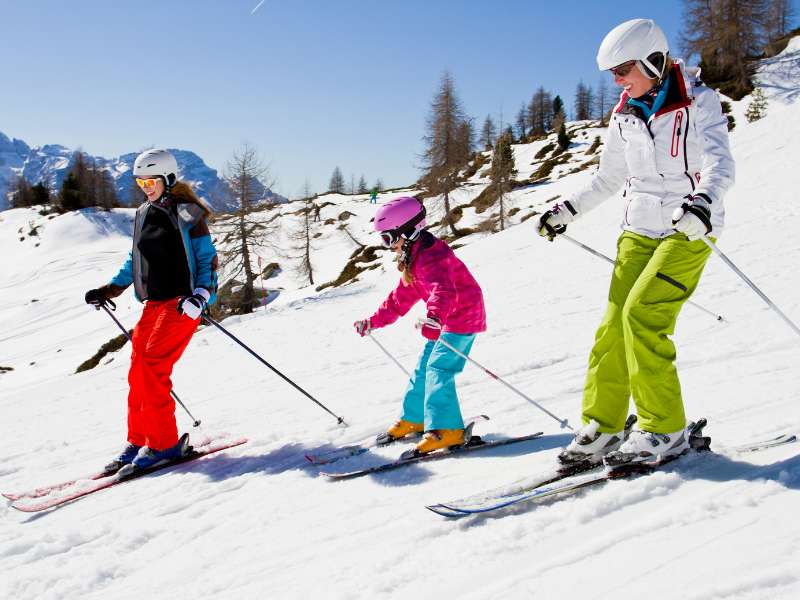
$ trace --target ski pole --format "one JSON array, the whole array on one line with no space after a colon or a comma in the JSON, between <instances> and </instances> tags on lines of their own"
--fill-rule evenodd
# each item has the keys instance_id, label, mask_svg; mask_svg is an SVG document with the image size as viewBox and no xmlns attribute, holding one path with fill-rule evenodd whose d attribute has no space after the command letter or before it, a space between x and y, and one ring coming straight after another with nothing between
<instances>
[{"instance_id":1,"label":"ski pole","mask_svg":"<svg viewBox=\"0 0 800 600\"><path fill-rule=\"evenodd\" d=\"M502 384L557 421L560 425L562 429L566 428L574 430L569 424L567 419L560 419L551 412L522 392L491 371L457 349L447 342L440 336L437 341L459 356L470 362L482 370L488 375ZM419 324L425 323L423 319Z\"/></svg>"},{"instance_id":2,"label":"ski pole","mask_svg":"<svg viewBox=\"0 0 800 600\"><path fill-rule=\"evenodd\" d=\"M101 306L122 331L131 343L133 346L133 341L130 334L113 314L110 310L116 310L116 306L114 302L110 300L106 300ZM195 419L188 409L178 397L174 390L170 390L170 393L173 398L186 412L193 422L193 427L197 427L201 424L200 420ZM109 309L108 304L113 308Z\"/></svg>"},{"instance_id":3,"label":"ski pole","mask_svg":"<svg viewBox=\"0 0 800 600\"><path fill-rule=\"evenodd\" d=\"M343 425L348 426L342 417L338 416L317 400L306 391L274 367L227 330L218 322L206 314L203 314L203 319L216 327L223 333L238 344L260 362L270 369L288 383L331 415L336 418L338 423Z\"/></svg>"},{"instance_id":4,"label":"ski pole","mask_svg":"<svg viewBox=\"0 0 800 600\"><path fill-rule=\"evenodd\" d=\"M582 248L588 252L612 264L616 264L614 260L598 251L588 246L565 234L561 234L556 237L559 238L563 238ZM687 303L704 312L716 318L717 321L724 321L723 316L719 314L717 314L690 300L687 300Z\"/></svg>"},{"instance_id":5,"label":"ski pole","mask_svg":"<svg viewBox=\"0 0 800 600\"><path fill-rule=\"evenodd\" d=\"M409 381L413 383L413 380L411 375L395 357L370 333L366 333L370 338L376 344L405 374L408 377Z\"/></svg>"},{"instance_id":6,"label":"ski pole","mask_svg":"<svg viewBox=\"0 0 800 600\"><path fill-rule=\"evenodd\" d=\"M794 332L800 335L800 328L791 321L759 288L739 269L734 264L706 235L700 238L746 283L758 295L785 321Z\"/></svg>"}]
</instances>

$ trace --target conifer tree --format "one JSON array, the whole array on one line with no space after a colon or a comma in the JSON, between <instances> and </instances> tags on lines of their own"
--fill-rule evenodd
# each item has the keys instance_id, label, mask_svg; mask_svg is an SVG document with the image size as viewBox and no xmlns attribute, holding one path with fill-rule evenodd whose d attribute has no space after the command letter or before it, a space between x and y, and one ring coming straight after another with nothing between
<instances>
[{"instance_id":1,"label":"conifer tree","mask_svg":"<svg viewBox=\"0 0 800 600\"><path fill-rule=\"evenodd\" d=\"M18 176L12 183L10 187L9 195L11 199L11 206L14 208L20 208L34 206L34 194L31 184L22 176Z\"/></svg>"},{"instance_id":2,"label":"conifer tree","mask_svg":"<svg viewBox=\"0 0 800 600\"><path fill-rule=\"evenodd\" d=\"M345 184L343 176L340 168L336 166L333 172L328 186L331 193L337 193L341 194L345 193Z\"/></svg>"},{"instance_id":3,"label":"conifer tree","mask_svg":"<svg viewBox=\"0 0 800 600\"><path fill-rule=\"evenodd\" d=\"M588 120L592 118L593 94L590 86L585 85L581 80L576 88L575 101L575 105L574 107L576 120Z\"/></svg>"},{"instance_id":4,"label":"conifer tree","mask_svg":"<svg viewBox=\"0 0 800 600\"><path fill-rule=\"evenodd\" d=\"M608 86L605 79L601 77L594 99L594 110L595 118L601 122L601 125L606 126L606 115L612 106L612 100L608 90Z\"/></svg>"},{"instance_id":5,"label":"conifer tree","mask_svg":"<svg viewBox=\"0 0 800 600\"><path fill-rule=\"evenodd\" d=\"M500 210L499 221L501 230L505 230L505 198L507 193L511 191L511 184L516 173L512 148L513 136L507 131L498 138L494 149L490 173L490 178L496 194Z\"/></svg>"},{"instance_id":6,"label":"conifer tree","mask_svg":"<svg viewBox=\"0 0 800 600\"><path fill-rule=\"evenodd\" d=\"M312 250L312 219L311 214L314 210L313 195L308 181L306 180L303 190L303 197L301 201L303 205L300 215L299 221L295 229L290 234L290 238L293 243L293 250L298 253L293 257L296 262L295 270L298 276L307 281L309 285L314 285L314 279L313 266L311 258Z\"/></svg>"},{"instance_id":7,"label":"conifer tree","mask_svg":"<svg viewBox=\"0 0 800 600\"><path fill-rule=\"evenodd\" d=\"M767 108L767 100L763 92L762 88L758 87L752 92L752 98L745 111L745 117L748 122L754 122L766 116Z\"/></svg>"},{"instance_id":8,"label":"conifer tree","mask_svg":"<svg viewBox=\"0 0 800 600\"><path fill-rule=\"evenodd\" d=\"M222 255L220 269L228 279L243 278L241 299L232 308L232 312L239 314L251 313L257 305L256 284L258 273L254 267L261 248L268 248L277 254L277 250L271 239L279 227L275 222L280 213L271 219L265 219L263 214L255 211L255 205L264 189L272 187L275 182L270 176L269 167L260 158L256 150L245 143L233 153L225 168L224 177L236 208L229 218L217 220L216 226L221 235L221 243L217 246Z\"/></svg>"},{"instance_id":9,"label":"conifer tree","mask_svg":"<svg viewBox=\"0 0 800 600\"><path fill-rule=\"evenodd\" d=\"M751 59L761 53L765 40L766 0L683 0L683 17L684 29L681 35L683 50L687 56L695 54L699 56L704 81L737 100L752 91L751 75L752 63Z\"/></svg>"},{"instance_id":10,"label":"conifer tree","mask_svg":"<svg viewBox=\"0 0 800 600\"><path fill-rule=\"evenodd\" d=\"M517 113L516 124L518 138L520 142L524 142L527 137L527 124L528 122L527 109L524 102Z\"/></svg>"},{"instance_id":11,"label":"conifer tree","mask_svg":"<svg viewBox=\"0 0 800 600\"><path fill-rule=\"evenodd\" d=\"M570 144L571 139L566 130L565 124L562 122L558 131L557 140L558 144L562 151L566 151Z\"/></svg>"},{"instance_id":12,"label":"conifer tree","mask_svg":"<svg viewBox=\"0 0 800 600\"><path fill-rule=\"evenodd\" d=\"M485 150L489 150L493 147L496 135L496 127L490 115L487 115L481 130L480 141L480 146Z\"/></svg>"},{"instance_id":13,"label":"conifer tree","mask_svg":"<svg viewBox=\"0 0 800 600\"><path fill-rule=\"evenodd\" d=\"M423 138L426 145L422 158L424 173L421 181L431 195L441 196L444 212L444 219L453 236L458 234L451 213L449 194L457 185L457 177L460 170L468 163L472 150L470 143L472 130L456 92L452 76L446 72L442 76L438 90L431 103L431 110L426 123L427 132Z\"/></svg>"},{"instance_id":14,"label":"conifer tree","mask_svg":"<svg viewBox=\"0 0 800 600\"><path fill-rule=\"evenodd\" d=\"M42 182L39 183L31 187L32 197L32 205L43 205L51 203L51 196L49 188Z\"/></svg>"}]
</instances>

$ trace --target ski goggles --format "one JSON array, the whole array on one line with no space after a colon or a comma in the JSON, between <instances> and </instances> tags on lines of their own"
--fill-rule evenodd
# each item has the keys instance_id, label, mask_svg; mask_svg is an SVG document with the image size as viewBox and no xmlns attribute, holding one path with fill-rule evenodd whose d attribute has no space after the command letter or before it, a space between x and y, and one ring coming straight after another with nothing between
<instances>
[{"instance_id":1,"label":"ski goggles","mask_svg":"<svg viewBox=\"0 0 800 600\"><path fill-rule=\"evenodd\" d=\"M138 186L143 190L147 188L154 188L157 184L160 178L148 178L144 179L136 177L135 180Z\"/></svg>"},{"instance_id":2,"label":"ski goggles","mask_svg":"<svg viewBox=\"0 0 800 600\"><path fill-rule=\"evenodd\" d=\"M613 75L619 77L623 77L627 76L634 67L637 61L633 60L621 64L617 66L610 69L609 70Z\"/></svg>"},{"instance_id":3,"label":"ski goggles","mask_svg":"<svg viewBox=\"0 0 800 600\"><path fill-rule=\"evenodd\" d=\"M390 248L403 236L396 230L392 230L386 231L380 233L381 240L384 247Z\"/></svg>"}]
</instances>

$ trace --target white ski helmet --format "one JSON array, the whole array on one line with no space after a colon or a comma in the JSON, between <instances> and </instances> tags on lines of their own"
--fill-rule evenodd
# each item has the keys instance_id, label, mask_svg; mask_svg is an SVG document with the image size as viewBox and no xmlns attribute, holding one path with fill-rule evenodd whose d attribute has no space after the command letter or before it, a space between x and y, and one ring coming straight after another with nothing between
<instances>
[{"instance_id":1,"label":"white ski helmet","mask_svg":"<svg viewBox=\"0 0 800 600\"><path fill-rule=\"evenodd\" d=\"M177 162L173 154L166 150L156 149L152 149L141 153L135 160L133 167L133 176L141 178L159 176L163 177L168 188L174 185L177 181L177 175L178 169Z\"/></svg>"},{"instance_id":2,"label":"white ski helmet","mask_svg":"<svg viewBox=\"0 0 800 600\"><path fill-rule=\"evenodd\" d=\"M663 79L669 48L666 36L652 19L632 19L617 26L608 33L603 40L598 51L597 58L598 67L602 71L608 70L632 60L637 61L637 65L644 75L650 78Z\"/></svg>"}]
</instances>

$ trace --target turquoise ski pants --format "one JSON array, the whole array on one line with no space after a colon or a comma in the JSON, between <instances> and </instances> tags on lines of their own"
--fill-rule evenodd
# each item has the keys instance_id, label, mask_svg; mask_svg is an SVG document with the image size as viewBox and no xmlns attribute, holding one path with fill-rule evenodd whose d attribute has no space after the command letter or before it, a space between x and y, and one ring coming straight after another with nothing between
<instances>
[{"instance_id":1,"label":"turquoise ski pants","mask_svg":"<svg viewBox=\"0 0 800 600\"><path fill-rule=\"evenodd\" d=\"M466 361L442 344L429 340L424 347L404 397L402 418L412 423L424 423L424 430L445 429L462 429L464 424L455 388L455 376L463 370ZM440 337L465 355L469 354L475 338L475 334L466 335L443 332Z\"/></svg>"},{"instance_id":2,"label":"turquoise ski pants","mask_svg":"<svg viewBox=\"0 0 800 600\"><path fill-rule=\"evenodd\" d=\"M597 332L590 356L583 397L583 422L594 420L600 424L599 431L608 433L622 431L632 396L636 406L640 429L656 433L671 433L685 427L686 422L680 384L675 364L676 350L671 339L680 310L696 288L711 250L702 240L689 241L684 234L677 234L661 239L653 239L627 231L620 235L606 313Z\"/></svg>"}]
</instances>

